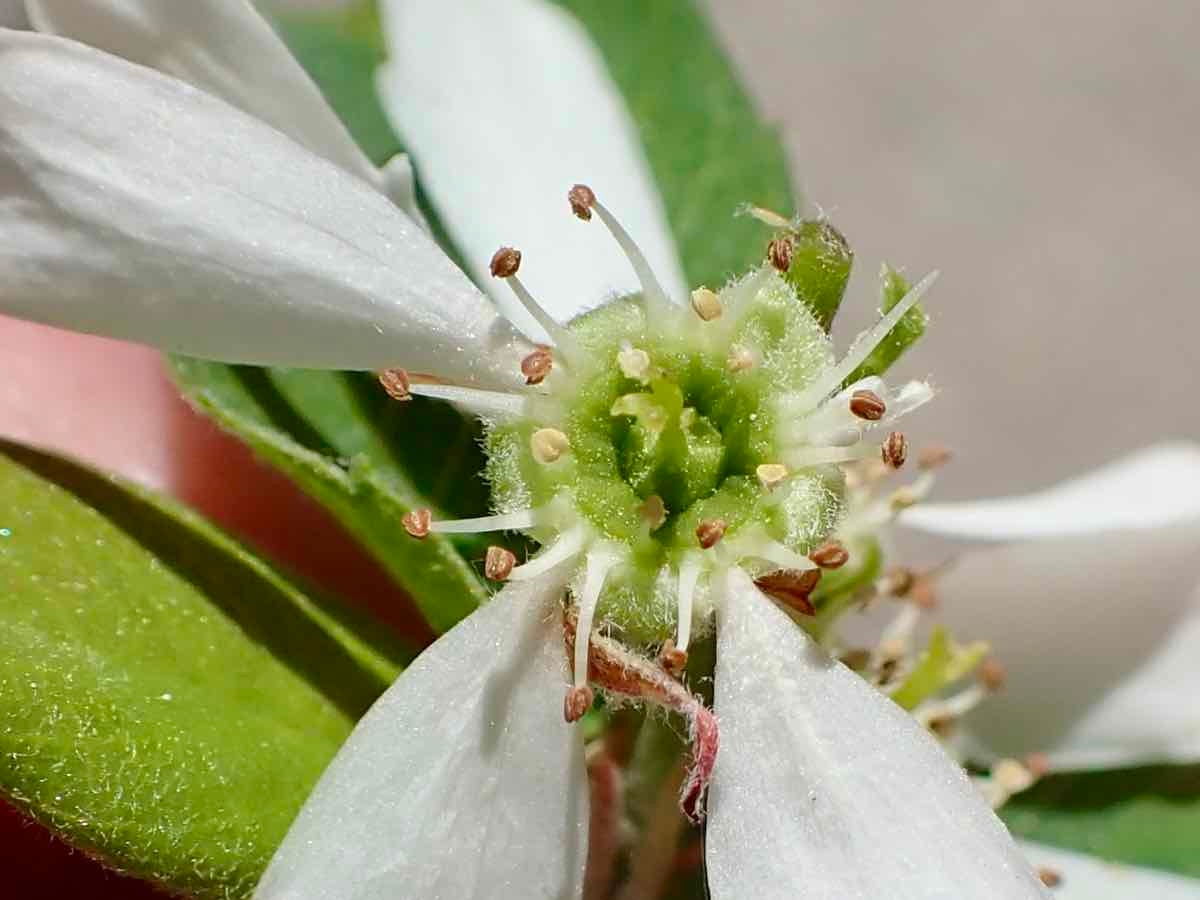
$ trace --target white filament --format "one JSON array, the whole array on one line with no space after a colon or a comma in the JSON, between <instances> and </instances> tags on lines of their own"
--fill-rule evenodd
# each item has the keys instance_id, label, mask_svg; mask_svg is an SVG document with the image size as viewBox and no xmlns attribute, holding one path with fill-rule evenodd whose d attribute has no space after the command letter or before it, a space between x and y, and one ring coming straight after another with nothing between
<instances>
[{"instance_id":1,"label":"white filament","mask_svg":"<svg viewBox=\"0 0 1200 900\"><path fill-rule=\"evenodd\" d=\"M619 559L618 554L602 548L590 552L587 557L584 583L578 601L578 616L574 649L574 687L584 687L587 681L589 645L596 609L601 591L609 572Z\"/></svg>"},{"instance_id":2,"label":"white filament","mask_svg":"<svg viewBox=\"0 0 1200 900\"><path fill-rule=\"evenodd\" d=\"M696 553L688 553L681 564L679 570L677 597L677 613L678 617L676 645L677 649L686 651L690 641L690 632L692 623L695 591L701 571L701 556Z\"/></svg>"},{"instance_id":3,"label":"white filament","mask_svg":"<svg viewBox=\"0 0 1200 900\"><path fill-rule=\"evenodd\" d=\"M521 395L451 385L415 383L409 385L409 392L414 395L444 400L454 404L475 415L483 417L495 416L510 417L520 416L524 412L525 400Z\"/></svg>"},{"instance_id":4,"label":"white filament","mask_svg":"<svg viewBox=\"0 0 1200 900\"><path fill-rule=\"evenodd\" d=\"M526 581L541 575L582 552L589 539L589 533L585 526L579 525L563 533L549 546L538 555L527 562L514 568L509 577L510 581Z\"/></svg>"},{"instance_id":5,"label":"white filament","mask_svg":"<svg viewBox=\"0 0 1200 900\"><path fill-rule=\"evenodd\" d=\"M518 276L512 275L505 279L523 310L537 322L549 337L553 345L565 349L572 341L568 331L549 314L533 297ZM506 310L506 317L515 325L521 328L520 316L515 317Z\"/></svg>"},{"instance_id":6,"label":"white filament","mask_svg":"<svg viewBox=\"0 0 1200 900\"><path fill-rule=\"evenodd\" d=\"M785 401L793 408L805 409L815 407L835 391L838 387L870 354L892 330L907 311L918 303L940 274L935 270L927 275L915 286L885 315L871 328L859 336L842 360L806 389L793 395Z\"/></svg>"},{"instance_id":7,"label":"white filament","mask_svg":"<svg viewBox=\"0 0 1200 900\"><path fill-rule=\"evenodd\" d=\"M668 307L672 302L662 287L645 257L636 243L612 213L598 201L594 201L591 207L610 232L627 258L641 285L648 307Z\"/></svg>"},{"instance_id":8,"label":"white filament","mask_svg":"<svg viewBox=\"0 0 1200 900\"><path fill-rule=\"evenodd\" d=\"M430 531L435 533L454 534L471 534L504 531L526 530L533 527L537 520L537 510L530 509L504 514L473 518L438 521L430 523Z\"/></svg>"}]
</instances>

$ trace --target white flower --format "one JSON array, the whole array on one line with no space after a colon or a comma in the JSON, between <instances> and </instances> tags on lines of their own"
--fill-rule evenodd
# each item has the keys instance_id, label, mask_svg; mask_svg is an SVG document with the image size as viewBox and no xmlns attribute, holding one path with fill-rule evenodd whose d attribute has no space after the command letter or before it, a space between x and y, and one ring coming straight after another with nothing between
<instances>
[{"instance_id":1,"label":"white flower","mask_svg":"<svg viewBox=\"0 0 1200 900\"><path fill-rule=\"evenodd\" d=\"M411 204L411 185L400 177L396 206L378 193L389 183L364 162L313 87L249 7L238 0L168 4L142 0L29 0L33 23L110 51L100 52L60 38L5 32L0 36L1 307L16 315L227 361L361 369L396 366L437 375L446 384L406 386L502 417L528 413L519 367L531 349L400 208ZM578 621L574 691L585 688L590 640L593 666L617 659L634 692L692 715L701 791L717 745L712 716L661 671L625 656L586 624L623 555L577 515L529 507L481 524L541 529L555 538L544 553L512 572L513 583L425 652L366 716L318 786L259 887L258 897L578 897L587 835L582 737L558 712L567 679L559 598L574 576ZM813 566L786 546L748 533L710 556L684 556L671 595L679 601L679 649L686 647L692 601L704 599L717 618L716 712L722 724L709 815L707 865L717 900L751 896L1037 897L1042 889L1005 831L962 773L912 718L828 656L756 587L741 558L759 556L799 570ZM529 256L530 283L556 321L531 302L513 270L494 296L534 340L556 339L555 369L572 366L572 340L559 322L611 295L643 289L651 312L684 321L667 299L683 296L678 264L630 124L594 50L568 18L538 2L521 0L496 17L493 6L466 2L450 28L438 2L386 3L392 59L380 92L416 155L440 211L480 280L495 246L517 240ZM788 435L788 469L800 469L861 456L865 430L846 420L838 385L895 319L883 322L837 366L823 356L811 383L786 399L811 425ZM561 226L561 190L584 175L631 223L635 246L600 204L584 204L616 232L622 252L597 248L588 229ZM773 297L769 271L721 292L730 314ZM903 408L929 392L873 384L890 405ZM536 444L548 465L566 450L557 433Z\"/></svg>"},{"instance_id":2,"label":"white flower","mask_svg":"<svg viewBox=\"0 0 1200 900\"><path fill-rule=\"evenodd\" d=\"M1200 708L1194 700L1200 681L1200 552L1200 448L1183 443L1159 445L1039 493L991 501L917 506L903 513L901 524L945 536L969 547L938 582L941 615L959 634L984 636L1009 671L1005 689L980 706L968 720L975 740L974 755L982 760L1041 753L1052 771L1200 761Z\"/></svg>"}]
</instances>

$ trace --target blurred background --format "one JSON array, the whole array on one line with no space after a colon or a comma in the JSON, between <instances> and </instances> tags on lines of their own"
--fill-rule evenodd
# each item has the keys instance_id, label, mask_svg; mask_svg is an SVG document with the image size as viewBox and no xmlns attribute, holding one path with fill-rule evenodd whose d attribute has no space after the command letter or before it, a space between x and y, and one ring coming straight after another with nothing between
<instances>
[{"instance_id":1,"label":"blurred background","mask_svg":"<svg viewBox=\"0 0 1200 900\"><path fill-rule=\"evenodd\" d=\"M882 259L918 275L936 266L944 273L928 305L934 321L927 337L901 367L905 375L932 375L942 395L906 427L919 443L938 438L961 452L939 487L939 499L1020 491L1043 485L1167 436L1200 439L1200 383L1194 343L1200 332L1200 305L1195 276L1200 200L1200 66L1196 65L1200 20L1193 2L1126 4L1102 0L984 4L934 0L889 5L860 0L711 0L709 8L753 95L783 130L800 190L845 232L856 251L856 271L840 332L845 341L874 314L875 275Z\"/></svg>"}]
</instances>

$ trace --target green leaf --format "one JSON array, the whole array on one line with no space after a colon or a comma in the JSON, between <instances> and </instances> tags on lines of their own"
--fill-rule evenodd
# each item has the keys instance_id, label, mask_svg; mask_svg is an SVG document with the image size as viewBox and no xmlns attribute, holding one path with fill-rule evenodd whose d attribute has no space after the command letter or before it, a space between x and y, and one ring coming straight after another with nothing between
<instances>
[{"instance_id":1,"label":"green leaf","mask_svg":"<svg viewBox=\"0 0 1200 900\"><path fill-rule=\"evenodd\" d=\"M67 461L5 444L0 446L0 565L5 577L0 600L0 791L38 820L115 867L203 898L246 897L311 787L360 715L397 673L400 666L262 562L192 513Z\"/></svg>"},{"instance_id":2,"label":"green leaf","mask_svg":"<svg viewBox=\"0 0 1200 900\"><path fill-rule=\"evenodd\" d=\"M379 166L402 149L383 112L374 89L374 71L384 58L384 49L374 4L367 2L353 4L344 9L315 12L281 12L274 16L274 24L283 39L314 80L366 155Z\"/></svg>"},{"instance_id":3,"label":"green leaf","mask_svg":"<svg viewBox=\"0 0 1200 900\"><path fill-rule=\"evenodd\" d=\"M746 202L790 214L794 203L785 152L775 128L765 125L742 86L703 13L692 0L607 0L556 0L582 22L600 48L638 126L690 283L718 285L762 260L769 235L753 219L734 220L735 211Z\"/></svg>"},{"instance_id":4,"label":"green leaf","mask_svg":"<svg viewBox=\"0 0 1200 900\"><path fill-rule=\"evenodd\" d=\"M1163 766L1114 771L1051 776L1012 800L1000 813L1017 836L1093 854L1113 861L1159 868L1200 878L1200 766Z\"/></svg>"},{"instance_id":5,"label":"green leaf","mask_svg":"<svg viewBox=\"0 0 1200 900\"><path fill-rule=\"evenodd\" d=\"M446 630L488 598L487 590L471 565L447 538L434 534L421 541L409 537L400 526L402 516L413 508L432 506L458 512L454 502L479 481L482 462L473 439L463 436L461 416L445 407L421 403L406 404L393 414L372 409L387 400L383 390L366 376L355 373L271 371L177 357L170 360L176 380L192 400L222 425L246 440L260 457L285 473L322 504L361 542L411 595L435 631ZM410 473L414 471L427 473L426 490L441 484L448 490L440 505L417 487ZM444 426L445 417L452 417L453 426Z\"/></svg>"}]
</instances>

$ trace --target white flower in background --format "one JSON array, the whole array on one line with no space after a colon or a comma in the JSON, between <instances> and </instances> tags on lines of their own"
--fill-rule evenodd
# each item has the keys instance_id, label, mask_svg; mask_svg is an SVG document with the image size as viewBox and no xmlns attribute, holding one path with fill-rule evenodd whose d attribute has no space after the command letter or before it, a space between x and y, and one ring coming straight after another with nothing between
<instances>
[{"instance_id":1,"label":"white flower in background","mask_svg":"<svg viewBox=\"0 0 1200 900\"><path fill-rule=\"evenodd\" d=\"M259 897L577 897L586 843L587 801L580 731L562 722L563 689L573 718L581 709L589 675L608 690L663 704L691 716L696 759L690 799L697 807L718 742L712 715L664 671L589 627L595 620L656 634L670 622L675 652L685 652L694 625L717 628L716 710L721 726L709 817L707 867L715 897L849 896L883 890L896 897L1036 897L1041 889L992 812L930 737L895 705L827 655L754 585L771 568L813 573L808 534L752 528L774 504L786 523L832 523L836 497L822 486L827 465L879 452L838 386L928 284L924 282L837 365L822 331L804 320L769 267L719 292L696 292L688 308L668 232L629 122L594 50L568 18L538 2L511 2L499 18L474 3L446 30L443 3L384 3L392 56L380 90L466 258L516 326L553 351L526 344L401 209L378 195L387 182L366 165L311 84L245 2L42 2L29 3L35 24L110 51L106 54L54 37L4 33L0 40L1 308L16 315L227 361L361 369L400 366L439 377L435 385L392 373L392 389L449 398L501 421L492 454L502 514L482 523L407 522L410 531L522 527L548 547L521 567L497 554L490 572L513 583L425 652L364 719L311 797L260 886ZM624 534L589 504L618 488L590 489L573 469L588 451L586 425L617 418L641 429L649 479L659 435L685 435L702 452L708 435L673 362L681 353L698 364L719 360L705 383L761 400L764 423L745 449L756 476L727 496L730 514L652 530L666 512L647 503ZM588 191L572 191L576 213L597 215L616 234L618 249L600 248L589 229L564 221L562 190L582 175L622 214L628 233ZM877 380L864 385L894 414L929 396L919 382L893 392ZM584 307L641 288L646 307L625 301L568 329L560 324ZM575 673L566 678L559 599L571 586ZM615 379L625 385L600 413L577 414L581 401ZM736 386L747 371L769 377L771 403ZM627 599L648 571L636 558L648 547L659 553L650 590ZM790 343L768 349L761 323L781 315ZM529 261L518 278L519 254L491 252L505 241L519 242ZM1073 621L1079 640L1096 623ZM108 53L169 72L167 78ZM699 469L681 481L705 483Z\"/></svg>"}]
</instances>

